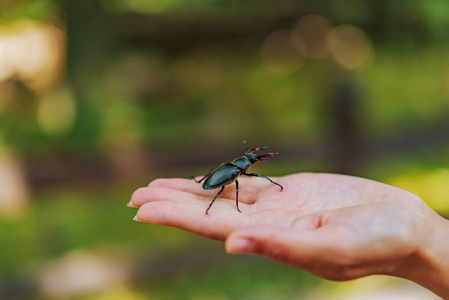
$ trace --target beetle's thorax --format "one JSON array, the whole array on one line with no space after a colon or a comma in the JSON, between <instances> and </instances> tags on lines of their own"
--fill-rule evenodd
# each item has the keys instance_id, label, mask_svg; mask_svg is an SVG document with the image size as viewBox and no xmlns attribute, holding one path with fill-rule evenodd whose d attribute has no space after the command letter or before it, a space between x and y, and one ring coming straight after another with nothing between
<instances>
[{"instance_id":1,"label":"beetle's thorax","mask_svg":"<svg viewBox=\"0 0 449 300\"><path fill-rule=\"evenodd\" d=\"M246 171L252 164L252 163L246 156L242 156L242 157L237 158L232 161L232 163L236 165L239 168Z\"/></svg>"},{"instance_id":2,"label":"beetle's thorax","mask_svg":"<svg viewBox=\"0 0 449 300\"><path fill-rule=\"evenodd\" d=\"M259 155L258 155L254 153L250 150L251 151L247 151L243 156L244 157L252 164L258 161L259 159Z\"/></svg>"}]
</instances>

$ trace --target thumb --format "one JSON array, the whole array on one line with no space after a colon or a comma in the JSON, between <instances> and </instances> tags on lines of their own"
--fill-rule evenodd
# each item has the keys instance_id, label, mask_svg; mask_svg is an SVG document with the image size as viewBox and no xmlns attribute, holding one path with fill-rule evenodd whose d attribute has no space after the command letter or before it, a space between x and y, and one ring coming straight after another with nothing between
<instances>
[{"instance_id":1,"label":"thumb","mask_svg":"<svg viewBox=\"0 0 449 300\"><path fill-rule=\"evenodd\" d=\"M325 233L323 230L317 230L328 221L324 221L325 217L320 213L316 213L295 219L290 227L257 226L247 227L234 231L227 239L225 244L226 250L229 254L240 253L250 253L266 255L267 256L281 252L285 253L294 250L293 248L300 247L304 250L304 247L310 247L314 248L320 245L318 238Z\"/></svg>"},{"instance_id":2,"label":"thumb","mask_svg":"<svg viewBox=\"0 0 449 300\"><path fill-rule=\"evenodd\" d=\"M301 264L301 261L306 261L313 253L316 237L312 236L310 231L305 231L299 232L288 228L264 226L248 227L234 232L226 239L225 246L227 252L231 254L244 253L262 255L279 262Z\"/></svg>"}]
</instances>

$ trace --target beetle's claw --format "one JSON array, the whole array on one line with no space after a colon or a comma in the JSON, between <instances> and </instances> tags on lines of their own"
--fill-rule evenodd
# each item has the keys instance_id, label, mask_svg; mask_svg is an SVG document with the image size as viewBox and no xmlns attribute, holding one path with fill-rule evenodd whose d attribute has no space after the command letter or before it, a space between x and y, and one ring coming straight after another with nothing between
<instances>
[{"instance_id":1,"label":"beetle's claw","mask_svg":"<svg viewBox=\"0 0 449 300\"><path fill-rule=\"evenodd\" d=\"M250 150L254 155L256 151L262 150L266 150L268 148L265 146L258 146L260 147L255 147Z\"/></svg>"}]
</instances>

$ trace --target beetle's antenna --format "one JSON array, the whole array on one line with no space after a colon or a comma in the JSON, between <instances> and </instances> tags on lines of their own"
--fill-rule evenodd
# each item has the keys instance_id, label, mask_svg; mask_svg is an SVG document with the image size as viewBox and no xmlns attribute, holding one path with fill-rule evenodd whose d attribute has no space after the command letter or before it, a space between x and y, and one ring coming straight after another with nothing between
<instances>
[{"instance_id":1,"label":"beetle's antenna","mask_svg":"<svg viewBox=\"0 0 449 300\"><path fill-rule=\"evenodd\" d=\"M247 151L249 151L250 150L248 146L247 145L247 141L245 140L244 139L243 143Z\"/></svg>"}]
</instances>

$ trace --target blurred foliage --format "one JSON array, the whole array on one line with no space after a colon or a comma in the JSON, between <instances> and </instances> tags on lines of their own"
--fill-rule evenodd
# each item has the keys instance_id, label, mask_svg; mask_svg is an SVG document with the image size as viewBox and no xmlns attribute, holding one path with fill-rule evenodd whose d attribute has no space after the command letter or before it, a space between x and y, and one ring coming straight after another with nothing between
<instances>
[{"instance_id":1,"label":"blurred foliage","mask_svg":"<svg viewBox=\"0 0 449 300\"><path fill-rule=\"evenodd\" d=\"M251 6L258 5L264 5L267 1L228 1L221 0L203 1L197 0L193 1L179 0L170 0L164 1L152 0L148 1L138 0L132 0L120 1L116 0L110 1L103 0L102 3L105 8L113 12L119 13L130 12L134 12L146 14L171 12L194 13L215 13L238 12L246 10Z\"/></svg>"},{"instance_id":2,"label":"blurred foliage","mask_svg":"<svg viewBox=\"0 0 449 300\"><path fill-rule=\"evenodd\" d=\"M130 189L106 191L102 190L86 192L81 191L64 189L64 190L45 193L34 198L36 204L32 206L20 220L1 220L1 229L0 235L8 245L0 254L1 271L0 276L4 276L18 269L25 269L27 265L42 261L47 261L59 258L70 250L100 248L105 245L112 243L118 246L123 243L130 245L134 243L148 247L142 243L147 235L151 235L151 239L146 242L152 244L169 245L183 242L182 234L177 231L150 229L133 222L128 221L134 217L135 211L124 208L123 200L129 198ZM96 198L107 198L109 201L97 201Z\"/></svg>"},{"instance_id":3,"label":"blurred foliage","mask_svg":"<svg viewBox=\"0 0 449 300\"><path fill-rule=\"evenodd\" d=\"M390 180L391 184L401 187L419 196L427 202L427 204L437 211L443 213L447 216L449 213L449 201L441 201L448 194L449 190L447 183L449 180L449 169L444 169L442 168L430 171L418 171L414 173L410 172L403 176L399 176L396 178Z\"/></svg>"},{"instance_id":4,"label":"blurred foliage","mask_svg":"<svg viewBox=\"0 0 449 300\"><path fill-rule=\"evenodd\" d=\"M37 20L44 20L53 19L58 13L60 11L58 7L59 5L58 1L52 0L20 0L16 1L4 0L0 2L0 24L9 22L13 21L17 19L27 18Z\"/></svg>"},{"instance_id":5,"label":"blurred foliage","mask_svg":"<svg viewBox=\"0 0 449 300\"><path fill-rule=\"evenodd\" d=\"M229 268L227 266L217 267L198 274L193 275L189 274L181 275L168 285L162 284L155 288L147 289L148 294L152 294L161 299L196 299L200 298L213 299L290 299L295 297L299 292L309 285L317 285L317 277L300 270L291 268L287 270L283 267L272 263L259 263L258 265L242 262Z\"/></svg>"}]
</instances>

